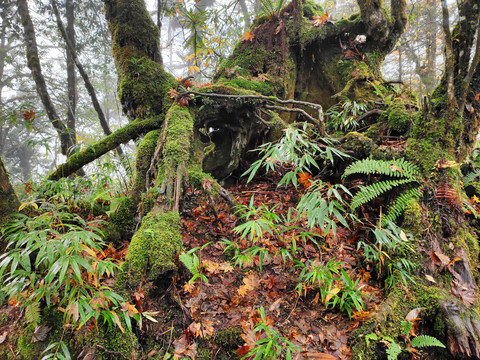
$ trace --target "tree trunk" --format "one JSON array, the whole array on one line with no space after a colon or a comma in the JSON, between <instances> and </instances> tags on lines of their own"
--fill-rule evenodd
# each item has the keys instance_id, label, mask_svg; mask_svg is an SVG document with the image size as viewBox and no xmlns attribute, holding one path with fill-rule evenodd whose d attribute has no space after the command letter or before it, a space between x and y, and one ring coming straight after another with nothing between
<instances>
[{"instance_id":1,"label":"tree trunk","mask_svg":"<svg viewBox=\"0 0 480 360\"><path fill-rule=\"evenodd\" d=\"M73 18L71 19L72 24L67 23L67 27L64 26L59 13L55 0L51 0L51 5L57 21L57 25L66 44L67 50L67 65L69 98L68 123L70 129L73 129L73 134L75 134L75 112L77 99L77 94L75 70L75 65L84 81L84 83L98 117L100 124L105 135L111 135L112 133L109 126L97 97L96 92L91 82L87 73L77 57L75 41L74 42ZM68 12L73 12L73 4L69 5L72 9L68 8L68 0L66 4L67 12L67 20L74 15ZM117 151L120 158L124 155L121 146L117 146ZM73 69L69 68L73 65Z\"/></svg>"},{"instance_id":2,"label":"tree trunk","mask_svg":"<svg viewBox=\"0 0 480 360\"><path fill-rule=\"evenodd\" d=\"M0 225L7 221L9 215L16 212L20 205L14 190L10 182L2 159L0 157Z\"/></svg>"},{"instance_id":3,"label":"tree trunk","mask_svg":"<svg viewBox=\"0 0 480 360\"><path fill-rule=\"evenodd\" d=\"M67 110L67 126L70 130L72 137L76 138L76 109L78 100L77 85L77 80L75 68L75 62L68 45L66 45L66 54L67 76L68 105ZM74 23L74 4L72 0L66 0L65 5L67 24L65 31L65 37L68 38L72 49L75 49L76 45Z\"/></svg>"},{"instance_id":4,"label":"tree trunk","mask_svg":"<svg viewBox=\"0 0 480 360\"><path fill-rule=\"evenodd\" d=\"M33 24L29 14L28 5L26 0L17 0L17 4L18 12L20 16L24 31L24 38L27 51L27 62L30 69L37 88L37 92L41 100L50 121L56 130L60 139L62 154L69 155L69 152L75 144L75 139L69 130L61 120L57 113L54 105L49 95L44 77L43 76L39 59L37 44Z\"/></svg>"}]
</instances>

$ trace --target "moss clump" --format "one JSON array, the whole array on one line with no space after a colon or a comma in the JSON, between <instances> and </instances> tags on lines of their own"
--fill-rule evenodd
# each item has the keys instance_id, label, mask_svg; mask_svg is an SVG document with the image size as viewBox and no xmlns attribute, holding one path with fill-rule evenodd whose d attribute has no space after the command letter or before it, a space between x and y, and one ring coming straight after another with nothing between
<instances>
[{"instance_id":1,"label":"moss clump","mask_svg":"<svg viewBox=\"0 0 480 360\"><path fill-rule=\"evenodd\" d=\"M423 210L420 205L418 200L411 200L405 209L404 213L403 228L414 235L415 237L420 236L425 226L422 221L423 215Z\"/></svg>"},{"instance_id":2,"label":"moss clump","mask_svg":"<svg viewBox=\"0 0 480 360\"><path fill-rule=\"evenodd\" d=\"M422 307L422 317L423 323L432 323L432 327L439 311L440 299L445 295L432 286L421 285L422 279L416 278L416 284L409 284L408 294L402 286L394 287L387 300L381 306L374 317L353 333L352 337L356 342L352 347L354 355L354 359L368 360L385 358L385 348L375 341L369 341L368 346L364 336L370 333L376 333L383 337L390 337L400 344L403 344L404 339L398 335L402 333L401 323L410 310L418 307Z\"/></svg>"},{"instance_id":3,"label":"moss clump","mask_svg":"<svg viewBox=\"0 0 480 360\"><path fill-rule=\"evenodd\" d=\"M108 354L101 351L101 349L97 348L97 355L96 359L101 360L115 360L120 358L118 352L122 354L129 359L132 355L132 352L136 352L138 350L139 346L138 340L134 334L126 329L123 334L118 327L114 327L107 329L103 326L100 326L98 332L94 333L91 342L95 345L100 345L110 351L115 352L118 354Z\"/></svg>"},{"instance_id":4,"label":"moss clump","mask_svg":"<svg viewBox=\"0 0 480 360\"><path fill-rule=\"evenodd\" d=\"M135 201L130 197L122 197L114 201L113 208L111 209L112 213L109 218L109 224L103 229L106 240L116 243L123 239L128 238L132 235L136 224L135 220L137 212L137 207Z\"/></svg>"},{"instance_id":5,"label":"moss clump","mask_svg":"<svg viewBox=\"0 0 480 360\"><path fill-rule=\"evenodd\" d=\"M355 158L364 158L370 155L377 147L373 140L360 133L351 131L342 139L342 150L348 153L354 153Z\"/></svg>"},{"instance_id":6,"label":"moss clump","mask_svg":"<svg viewBox=\"0 0 480 360\"><path fill-rule=\"evenodd\" d=\"M159 282L164 274L170 272L175 272L177 269L176 258L182 249L182 241L180 233L181 224L179 214L173 211L166 212L154 209L143 219L141 227L133 237L129 248L123 268L124 273L119 276L118 281L118 285L123 286L125 281L136 289L144 277L150 281Z\"/></svg>"},{"instance_id":7,"label":"moss clump","mask_svg":"<svg viewBox=\"0 0 480 360\"><path fill-rule=\"evenodd\" d=\"M179 165L186 165L190 157L191 144L191 140L193 137L193 127L194 121L188 109L177 106L173 106L167 115L169 121L166 136L166 140L164 144L162 152L164 160L165 177L176 175L176 170Z\"/></svg>"},{"instance_id":8,"label":"moss clump","mask_svg":"<svg viewBox=\"0 0 480 360\"><path fill-rule=\"evenodd\" d=\"M119 84L119 89L118 94L125 111L130 118L143 118L164 113L172 105L172 100L166 95L169 89L173 88L176 83L175 79L169 74L165 72L160 64L144 57L138 58L134 57L130 57L127 61L124 67L123 75Z\"/></svg>"},{"instance_id":9,"label":"moss clump","mask_svg":"<svg viewBox=\"0 0 480 360\"><path fill-rule=\"evenodd\" d=\"M308 18L312 18L316 16L321 16L325 14L323 7L310 0L308 0L303 3L303 13L304 17Z\"/></svg>"},{"instance_id":10,"label":"moss clump","mask_svg":"<svg viewBox=\"0 0 480 360\"><path fill-rule=\"evenodd\" d=\"M106 4L106 15L113 42L113 52L119 74L119 97L122 103L124 110L131 119L138 117L146 117L165 113L172 102L167 95L167 91L175 85L174 77L164 71L161 62L159 40L159 31L153 22L143 2L139 0L126 1L122 0Z\"/></svg>"},{"instance_id":11,"label":"moss clump","mask_svg":"<svg viewBox=\"0 0 480 360\"><path fill-rule=\"evenodd\" d=\"M263 95L274 95L273 85L271 82L257 81L250 80L243 78L236 78L229 80L221 80L222 83L227 86L231 86L237 88L241 88L254 91L262 94Z\"/></svg>"},{"instance_id":12,"label":"moss clump","mask_svg":"<svg viewBox=\"0 0 480 360\"><path fill-rule=\"evenodd\" d=\"M407 110L403 101L395 101L389 105L382 114L379 121L387 121L389 125L392 129L400 134L405 134L410 128L413 121L412 114Z\"/></svg>"},{"instance_id":13,"label":"moss clump","mask_svg":"<svg viewBox=\"0 0 480 360\"><path fill-rule=\"evenodd\" d=\"M241 327L232 327L227 329L219 331L215 337L215 343L220 346L224 349L228 351L233 351L243 344L243 340L241 336L243 332Z\"/></svg>"}]
</instances>

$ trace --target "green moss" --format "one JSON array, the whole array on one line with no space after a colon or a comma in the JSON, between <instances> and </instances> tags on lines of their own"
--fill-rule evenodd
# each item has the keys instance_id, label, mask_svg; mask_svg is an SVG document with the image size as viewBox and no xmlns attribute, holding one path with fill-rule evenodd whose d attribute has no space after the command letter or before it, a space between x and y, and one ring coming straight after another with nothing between
<instances>
[{"instance_id":1,"label":"green moss","mask_svg":"<svg viewBox=\"0 0 480 360\"><path fill-rule=\"evenodd\" d=\"M405 134L409 130L411 125L413 121L413 117L411 113L407 110L403 101L399 100L397 101L393 101L383 112L380 118L380 121L386 121L392 129L400 134Z\"/></svg>"},{"instance_id":2,"label":"green moss","mask_svg":"<svg viewBox=\"0 0 480 360\"><path fill-rule=\"evenodd\" d=\"M212 359L213 355L209 345L210 336L205 338L198 338L197 341L197 355L199 360L208 360Z\"/></svg>"},{"instance_id":3,"label":"green moss","mask_svg":"<svg viewBox=\"0 0 480 360\"><path fill-rule=\"evenodd\" d=\"M174 77L164 71L160 60L159 31L153 22L143 2L139 0L120 0L106 7L109 28L113 41L113 52L120 77L118 93L125 111L130 118L151 116L165 113L172 102L167 95L167 91L175 85Z\"/></svg>"},{"instance_id":4,"label":"green moss","mask_svg":"<svg viewBox=\"0 0 480 360\"><path fill-rule=\"evenodd\" d=\"M421 236L422 233L425 226L422 220L423 218L423 210L418 200L414 200L412 199L409 203L405 209L404 213L403 228L407 231L411 233L416 237Z\"/></svg>"},{"instance_id":5,"label":"green moss","mask_svg":"<svg viewBox=\"0 0 480 360\"><path fill-rule=\"evenodd\" d=\"M114 224L121 232L131 232L136 224L134 219L136 215L136 205L134 201L131 197L123 197L116 200L116 206L109 218L110 222Z\"/></svg>"},{"instance_id":6,"label":"green moss","mask_svg":"<svg viewBox=\"0 0 480 360\"><path fill-rule=\"evenodd\" d=\"M230 86L237 88L241 88L254 91L262 94L263 95L270 95L274 94L273 87L270 82L256 81L250 80L243 78L236 78L229 80L220 80L223 85Z\"/></svg>"},{"instance_id":7,"label":"green moss","mask_svg":"<svg viewBox=\"0 0 480 360\"><path fill-rule=\"evenodd\" d=\"M164 113L171 106L172 101L167 94L168 90L175 87L176 82L172 75L165 72L160 64L144 57L139 58L131 57L126 63L123 70L118 92L119 98L127 113L132 118L144 118Z\"/></svg>"},{"instance_id":8,"label":"green moss","mask_svg":"<svg viewBox=\"0 0 480 360\"><path fill-rule=\"evenodd\" d=\"M353 152L355 157L360 158L364 158L370 155L377 147L373 140L360 133L351 131L342 139L342 150L351 153Z\"/></svg>"},{"instance_id":9,"label":"green moss","mask_svg":"<svg viewBox=\"0 0 480 360\"><path fill-rule=\"evenodd\" d=\"M323 7L311 0L308 0L303 2L303 13L304 17L308 18L312 18L316 16L321 16L325 14Z\"/></svg>"},{"instance_id":10,"label":"green moss","mask_svg":"<svg viewBox=\"0 0 480 360\"><path fill-rule=\"evenodd\" d=\"M135 197L139 197L141 193L146 190L146 174L150 166L153 155L157 146L157 142L159 137L161 133L161 130L155 130L149 132L144 138L140 144L137 149L137 155L135 168L136 170L136 175L134 187L132 191Z\"/></svg>"},{"instance_id":11,"label":"green moss","mask_svg":"<svg viewBox=\"0 0 480 360\"><path fill-rule=\"evenodd\" d=\"M177 271L176 257L182 248L182 241L180 233L180 218L177 212L171 211L166 212L159 210L153 210L146 216L143 219L141 227L133 237L131 241L123 268L125 273L119 278L119 285L123 286L122 282L126 282L136 288L143 278L158 282L165 273Z\"/></svg>"},{"instance_id":12,"label":"green moss","mask_svg":"<svg viewBox=\"0 0 480 360\"><path fill-rule=\"evenodd\" d=\"M392 338L398 343L403 345L403 339L400 335L402 331L401 324L410 310L418 307L422 307L422 322L434 322L439 311L439 304L441 297L446 296L435 288L430 286L422 285L422 279L416 278L417 284L409 284L408 294L404 288L399 286L394 288L390 294L386 302L381 305L375 316L352 334L352 339L355 339L352 349L354 354L354 359L370 360L377 359L383 359L385 356L384 346L380 347L378 342L370 341L368 346L364 336L371 333L376 333L383 337L387 336Z\"/></svg>"},{"instance_id":13,"label":"green moss","mask_svg":"<svg viewBox=\"0 0 480 360\"><path fill-rule=\"evenodd\" d=\"M100 345L110 351L122 354L129 359L132 355L132 351L136 353L139 348L138 340L134 334L127 330L122 333L118 327L113 327L107 330L104 326L100 326L97 333L93 333L91 341L94 345ZM96 359L101 360L116 360L120 358L118 354L111 354L101 351L101 349L97 348L97 355Z\"/></svg>"},{"instance_id":14,"label":"green moss","mask_svg":"<svg viewBox=\"0 0 480 360\"><path fill-rule=\"evenodd\" d=\"M241 336L243 332L241 327L232 327L219 331L215 337L215 343L220 346L224 349L230 351L236 350L240 346L242 345L244 341Z\"/></svg>"}]
</instances>

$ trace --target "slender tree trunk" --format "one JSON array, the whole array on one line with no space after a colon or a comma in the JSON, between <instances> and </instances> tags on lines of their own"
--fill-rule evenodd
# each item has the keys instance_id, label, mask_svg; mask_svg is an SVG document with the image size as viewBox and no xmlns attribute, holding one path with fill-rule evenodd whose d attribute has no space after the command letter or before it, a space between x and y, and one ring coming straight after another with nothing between
<instances>
[{"instance_id":1,"label":"slender tree trunk","mask_svg":"<svg viewBox=\"0 0 480 360\"><path fill-rule=\"evenodd\" d=\"M17 4L18 12L20 16L24 31L24 37L27 54L27 62L36 85L37 92L42 102L48 117L58 134L60 141L62 154L69 155L69 152L75 144L75 140L70 131L61 120L57 113L54 105L50 97L44 77L42 73L34 28L29 14L28 5L26 0L17 0Z\"/></svg>"},{"instance_id":2,"label":"slender tree trunk","mask_svg":"<svg viewBox=\"0 0 480 360\"><path fill-rule=\"evenodd\" d=\"M70 130L72 136L76 138L76 109L78 100L77 87L77 78L75 68L75 62L67 44L66 49L67 79L68 100L67 115L67 126ZM66 0L65 4L67 24L66 29L66 36L69 40L70 44L74 50L76 46L74 23L74 5L73 0Z\"/></svg>"},{"instance_id":3,"label":"slender tree trunk","mask_svg":"<svg viewBox=\"0 0 480 360\"><path fill-rule=\"evenodd\" d=\"M90 97L94 108L96 112L101 126L106 136L112 133L109 126L97 97L96 92L91 82L87 73L80 62L77 55L75 47L75 42L71 40L70 35L73 33L67 28L65 28L61 19L55 0L51 0L51 4L56 18L58 27L66 43L68 56L67 59L67 66L69 57L72 65L76 66L84 81L85 86ZM77 94L76 83L76 78L74 81L75 87L72 89L74 93L70 93L70 86L69 89L69 100L71 95L75 95L75 99ZM75 107L72 108L73 122L73 126L75 126L74 118L75 116L76 98L75 101ZM120 156L123 156L123 152L120 146L116 149ZM75 79L75 71L73 68L73 76Z\"/></svg>"}]
</instances>

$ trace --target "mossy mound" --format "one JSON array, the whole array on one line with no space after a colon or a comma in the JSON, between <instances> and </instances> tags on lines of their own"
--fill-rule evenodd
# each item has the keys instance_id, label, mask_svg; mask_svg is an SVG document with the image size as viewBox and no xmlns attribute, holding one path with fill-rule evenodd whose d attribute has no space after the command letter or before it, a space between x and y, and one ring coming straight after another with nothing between
<instances>
[{"instance_id":1,"label":"mossy mound","mask_svg":"<svg viewBox=\"0 0 480 360\"><path fill-rule=\"evenodd\" d=\"M162 211L154 208L147 216L143 218L142 225L132 239L125 262L122 268L123 272L118 277L117 284L121 287L129 285L135 288L144 280L153 281L158 284L162 281L162 276L168 273L172 273L177 271L177 265L175 260L183 247L180 232L181 225L178 212L172 211Z\"/></svg>"},{"instance_id":2,"label":"mossy mound","mask_svg":"<svg viewBox=\"0 0 480 360\"><path fill-rule=\"evenodd\" d=\"M411 126L413 122L413 116L411 112L407 110L406 105L403 101L399 100L391 103L383 112L379 120L388 122L390 128L399 134L403 134L407 133Z\"/></svg>"}]
</instances>

